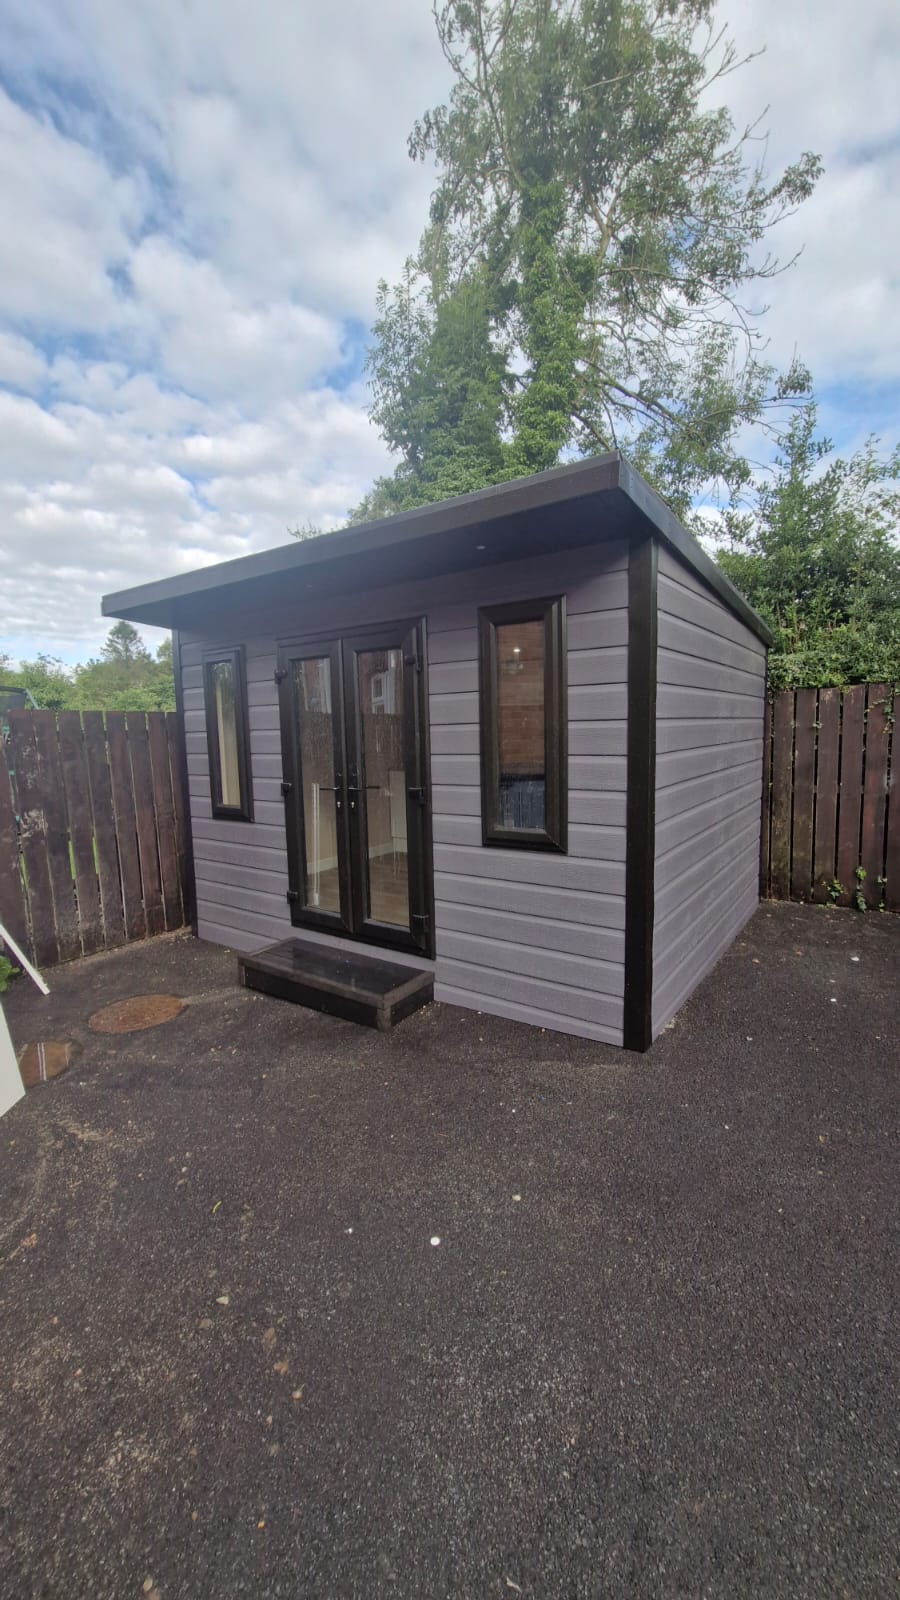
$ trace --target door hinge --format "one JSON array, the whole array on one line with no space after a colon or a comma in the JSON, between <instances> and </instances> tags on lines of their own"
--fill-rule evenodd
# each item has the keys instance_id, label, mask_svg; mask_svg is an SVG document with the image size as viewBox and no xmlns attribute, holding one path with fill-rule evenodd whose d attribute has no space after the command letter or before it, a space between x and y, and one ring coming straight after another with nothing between
<instances>
[{"instance_id":1,"label":"door hinge","mask_svg":"<svg viewBox=\"0 0 900 1600\"><path fill-rule=\"evenodd\" d=\"M280 787L282 796L288 796L293 791L293 783L289 781L282 781Z\"/></svg>"},{"instance_id":2,"label":"door hinge","mask_svg":"<svg viewBox=\"0 0 900 1600\"><path fill-rule=\"evenodd\" d=\"M426 913L420 913L416 914L412 914L410 918L411 925L422 929L422 931L427 933L430 928L430 916Z\"/></svg>"},{"instance_id":3,"label":"door hinge","mask_svg":"<svg viewBox=\"0 0 900 1600\"><path fill-rule=\"evenodd\" d=\"M280 685L288 676L287 669L283 667L277 667L274 672L274 680L276 685Z\"/></svg>"},{"instance_id":4,"label":"door hinge","mask_svg":"<svg viewBox=\"0 0 900 1600\"><path fill-rule=\"evenodd\" d=\"M427 804L427 789L424 787L409 787L407 791L409 798L419 805L423 807Z\"/></svg>"},{"instance_id":5,"label":"door hinge","mask_svg":"<svg viewBox=\"0 0 900 1600\"><path fill-rule=\"evenodd\" d=\"M404 663L405 665L414 667L417 673L421 673L422 669L422 662L419 654L416 650L413 654L404 656Z\"/></svg>"},{"instance_id":6,"label":"door hinge","mask_svg":"<svg viewBox=\"0 0 900 1600\"><path fill-rule=\"evenodd\" d=\"M300 898L299 892L292 889L287 889L285 898L290 905L298 902Z\"/></svg>"}]
</instances>

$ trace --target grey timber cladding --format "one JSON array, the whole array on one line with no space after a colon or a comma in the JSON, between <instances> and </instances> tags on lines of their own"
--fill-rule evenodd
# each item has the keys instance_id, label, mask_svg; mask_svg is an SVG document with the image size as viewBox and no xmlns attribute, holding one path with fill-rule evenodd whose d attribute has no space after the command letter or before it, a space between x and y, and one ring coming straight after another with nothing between
<instances>
[{"instance_id":1,"label":"grey timber cladding","mask_svg":"<svg viewBox=\"0 0 900 1600\"><path fill-rule=\"evenodd\" d=\"M185 725L196 870L199 936L246 952L292 932L285 895L288 882L275 664L277 640L424 615L427 620L436 933L435 998L607 1042L621 1043L624 976L627 637L627 551L624 543L600 544L438 579L316 602L287 594L277 610L222 612L217 635L182 632ZM477 607L565 593L568 617L569 853L557 856L481 845ZM224 822L211 817L201 666L204 648L238 642L246 648L254 823ZM421 958L391 952L391 959L428 967Z\"/></svg>"},{"instance_id":2,"label":"grey timber cladding","mask_svg":"<svg viewBox=\"0 0 900 1600\"><path fill-rule=\"evenodd\" d=\"M659 549L654 964L652 1023L654 1035L664 1026L736 936L757 906L766 659L764 644L678 558L663 548Z\"/></svg>"}]
</instances>

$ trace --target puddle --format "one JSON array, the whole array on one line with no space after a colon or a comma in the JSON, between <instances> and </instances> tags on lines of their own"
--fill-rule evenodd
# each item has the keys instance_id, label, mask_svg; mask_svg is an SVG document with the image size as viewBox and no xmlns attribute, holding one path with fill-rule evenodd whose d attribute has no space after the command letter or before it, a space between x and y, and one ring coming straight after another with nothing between
<instances>
[{"instance_id":1,"label":"puddle","mask_svg":"<svg viewBox=\"0 0 900 1600\"><path fill-rule=\"evenodd\" d=\"M18 1056L18 1064L24 1087L30 1089L52 1080L66 1071L79 1053L79 1048L73 1041L59 1040L48 1040L27 1044Z\"/></svg>"},{"instance_id":2,"label":"puddle","mask_svg":"<svg viewBox=\"0 0 900 1600\"><path fill-rule=\"evenodd\" d=\"M152 1028L171 1020L181 1012L185 1004L184 1000L174 995L148 994L133 997L107 1006L94 1013L88 1020L88 1025L93 1031L111 1034L128 1033Z\"/></svg>"}]
</instances>

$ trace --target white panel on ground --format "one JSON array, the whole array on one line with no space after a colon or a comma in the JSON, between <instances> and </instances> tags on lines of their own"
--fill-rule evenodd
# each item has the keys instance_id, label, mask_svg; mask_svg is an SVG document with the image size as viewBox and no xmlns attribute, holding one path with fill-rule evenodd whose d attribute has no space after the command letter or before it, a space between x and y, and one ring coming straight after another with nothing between
<instances>
[{"instance_id":1,"label":"white panel on ground","mask_svg":"<svg viewBox=\"0 0 900 1600\"><path fill-rule=\"evenodd\" d=\"M0 1006L0 1117L4 1114L24 1096L24 1089L18 1067L7 1023Z\"/></svg>"}]
</instances>

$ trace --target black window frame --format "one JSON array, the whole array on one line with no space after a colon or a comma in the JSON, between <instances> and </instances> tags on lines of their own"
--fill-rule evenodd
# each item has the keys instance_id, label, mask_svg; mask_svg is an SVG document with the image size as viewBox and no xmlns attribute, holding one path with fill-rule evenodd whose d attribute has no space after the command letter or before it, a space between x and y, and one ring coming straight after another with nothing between
<instances>
[{"instance_id":1,"label":"black window frame","mask_svg":"<svg viewBox=\"0 0 900 1600\"><path fill-rule=\"evenodd\" d=\"M214 819L253 823L254 819L248 707L246 685L246 658L243 644L203 651L203 685L212 815ZM222 662L231 662L234 679L235 722L240 803L236 806L223 804L220 753L215 711L215 696L212 681L212 668Z\"/></svg>"},{"instance_id":2,"label":"black window frame","mask_svg":"<svg viewBox=\"0 0 900 1600\"><path fill-rule=\"evenodd\" d=\"M481 789L483 844L566 853L568 824L566 610L564 594L478 608ZM508 623L542 621L544 626L545 794L545 825L543 829L513 828L500 824L499 744L498 737L497 627Z\"/></svg>"}]
</instances>

